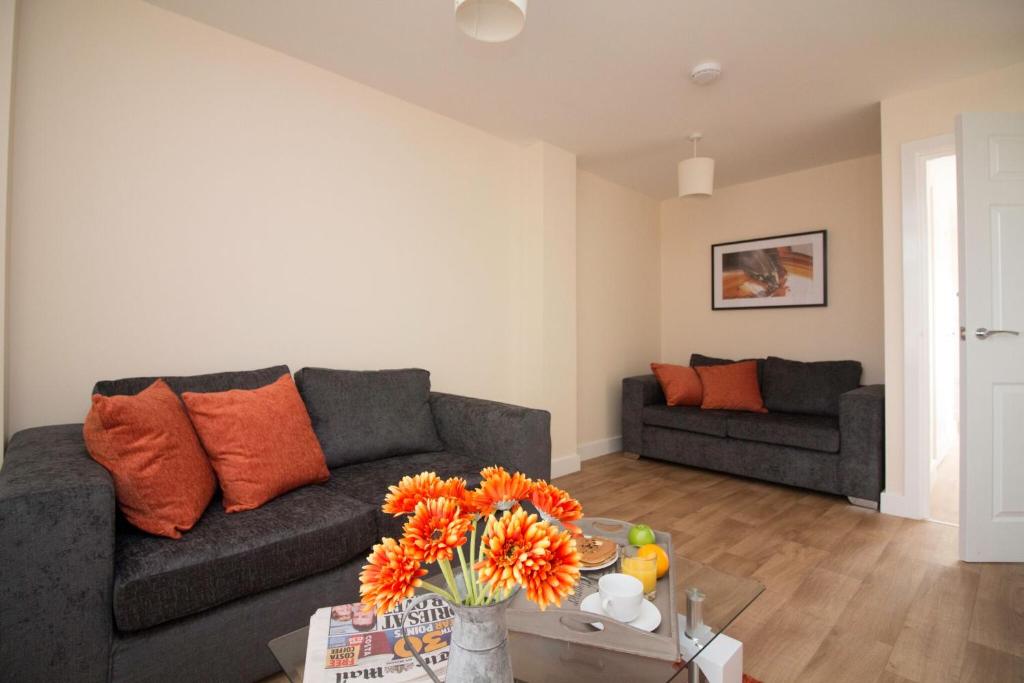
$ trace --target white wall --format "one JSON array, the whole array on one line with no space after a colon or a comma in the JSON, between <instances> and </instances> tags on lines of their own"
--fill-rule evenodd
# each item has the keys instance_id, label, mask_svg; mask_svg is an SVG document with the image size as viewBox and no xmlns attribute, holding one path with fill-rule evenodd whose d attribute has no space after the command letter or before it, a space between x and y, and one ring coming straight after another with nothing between
<instances>
[{"instance_id":1,"label":"white wall","mask_svg":"<svg viewBox=\"0 0 1024 683\"><path fill-rule=\"evenodd\" d=\"M881 145L884 271L886 410L886 495L890 503L902 496L905 490L904 459L904 376L902 212L901 153L903 144L953 132L955 115L967 111L1024 111L1024 62L1010 67L883 100L881 104ZM888 502L883 498L883 511Z\"/></svg>"},{"instance_id":2,"label":"white wall","mask_svg":"<svg viewBox=\"0 0 1024 683\"><path fill-rule=\"evenodd\" d=\"M96 379L145 374L196 373L283 363L347 368L426 367L438 389L516 402L545 393L538 383L566 381L561 393L543 404L553 410L557 449L575 446L575 336L562 340L575 325L575 158L545 144L539 149L548 174L538 193L527 191L537 153L299 61L136 0L24 2L19 10L12 174L9 340L10 431L35 425L82 420ZM534 251L522 252L527 232Z\"/></svg>"},{"instance_id":3,"label":"white wall","mask_svg":"<svg viewBox=\"0 0 1024 683\"><path fill-rule=\"evenodd\" d=\"M621 449L621 382L624 377L650 372L649 364L660 359L660 267L657 200L580 170L577 177L577 257L578 321L577 386L579 454L585 458Z\"/></svg>"},{"instance_id":4,"label":"white wall","mask_svg":"<svg viewBox=\"0 0 1024 683\"><path fill-rule=\"evenodd\" d=\"M710 199L667 200L661 204L662 360L686 364L691 353L737 358L773 355L804 361L843 359L859 360L864 366L863 383L884 382L880 178L879 157L875 155L718 189ZM711 244L813 230L828 229L828 307L712 311L710 297Z\"/></svg>"}]
</instances>

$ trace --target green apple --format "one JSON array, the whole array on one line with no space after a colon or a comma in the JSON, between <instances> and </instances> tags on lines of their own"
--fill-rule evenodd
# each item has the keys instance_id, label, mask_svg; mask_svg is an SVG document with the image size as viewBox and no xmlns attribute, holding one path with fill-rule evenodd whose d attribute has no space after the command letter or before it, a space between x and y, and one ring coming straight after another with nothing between
<instances>
[{"instance_id":1,"label":"green apple","mask_svg":"<svg viewBox=\"0 0 1024 683\"><path fill-rule=\"evenodd\" d=\"M655 543L656 539L654 531L647 524L638 524L632 526L628 534L628 540L631 545L636 546L640 546L648 544Z\"/></svg>"}]
</instances>

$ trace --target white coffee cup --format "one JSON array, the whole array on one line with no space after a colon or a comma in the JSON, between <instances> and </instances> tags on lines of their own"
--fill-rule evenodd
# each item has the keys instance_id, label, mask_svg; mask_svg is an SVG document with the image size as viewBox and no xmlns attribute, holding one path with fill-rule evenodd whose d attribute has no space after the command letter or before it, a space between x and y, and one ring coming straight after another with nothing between
<instances>
[{"instance_id":1,"label":"white coffee cup","mask_svg":"<svg viewBox=\"0 0 1024 683\"><path fill-rule=\"evenodd\" d=\"M638 617L643 600L643 583L638 579L629 575L618 573L610 573L601 577L598 584L602 610L607 615L619 621L626 622L632 621Z\"/></svg>"}]
</instances>

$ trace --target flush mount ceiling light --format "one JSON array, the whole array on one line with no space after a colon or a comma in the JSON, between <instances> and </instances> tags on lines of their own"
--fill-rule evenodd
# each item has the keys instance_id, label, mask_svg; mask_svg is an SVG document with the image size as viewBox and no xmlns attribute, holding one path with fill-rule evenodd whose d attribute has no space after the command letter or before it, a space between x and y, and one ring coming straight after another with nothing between
<instances>
[{"instance_id":1,"label":"flush mount ceiling light","mask_svg":"<svg viewBox=\"0 0 1024 683\"><path fill-rule=\"evenodd\" d=\"M527 0L455 0L455 16L458 27L469 36L482 42L495 43L511 40L521 32L525 24L527 8Z\"/></svg>"},{"instance_id":2,"label":"flush mount ceiling light","mask_svg":"<svg viewBox=\"0 0 1024 683\"><path fill-rule=\"evenodd\" d=\"M714 167L714 159L707 157L697 157L697 144L703 137L701 133L693 133L688 138L693 144L693 157L679 162L678 167L678 196L681 198L689 196L711 196L713 189Z\"/></svg>"},{"instance_id":3,"label":"flush mount ceiling light","mask_svg":"<svg viewBox=\"0 0 1024 683\"><path fill-rule=\"evenodd\" d=\"M699 85L706 85L715 81L720 77L722 70L720 63L712 61L699 64L693 68L690 74L690 79L695 83Z\"/></svg>"}]
</instances>

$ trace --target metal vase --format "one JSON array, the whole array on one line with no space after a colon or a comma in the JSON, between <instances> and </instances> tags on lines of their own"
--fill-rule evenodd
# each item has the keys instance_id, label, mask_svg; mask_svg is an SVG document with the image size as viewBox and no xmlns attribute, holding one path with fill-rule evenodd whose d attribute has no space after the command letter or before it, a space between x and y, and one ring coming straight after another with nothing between
<instances>
[{"instance_id":1,"label":"metal vase","mask_svg":"<svg viewBox=\"0 0 1024 683\"><path fill-rule=\"evenodd\" d=\"M447 683L513 683L511 659L508 648L508 632L506 618L508 599L494 604L483 606L453 605L454 619L446 679Z\"/></svg>"}]
</instances>

